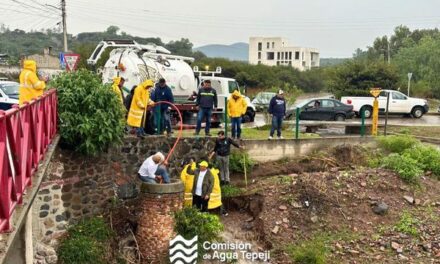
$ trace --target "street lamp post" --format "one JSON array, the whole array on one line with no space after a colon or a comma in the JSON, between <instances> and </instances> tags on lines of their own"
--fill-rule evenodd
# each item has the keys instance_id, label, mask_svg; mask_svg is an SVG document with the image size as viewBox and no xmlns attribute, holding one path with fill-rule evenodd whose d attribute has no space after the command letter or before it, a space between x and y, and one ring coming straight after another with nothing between
<instances>
[{"instance_id":1,"label":"street lamp post","mask_svg":"<svg viewBox=\"0 0 440 264\"><path fill-rule=\"evenodd\" d=\"M410 96L410 84L412 76L412 73L408 73L408 90L407 95Z\"/></svg>"}]
</instances>

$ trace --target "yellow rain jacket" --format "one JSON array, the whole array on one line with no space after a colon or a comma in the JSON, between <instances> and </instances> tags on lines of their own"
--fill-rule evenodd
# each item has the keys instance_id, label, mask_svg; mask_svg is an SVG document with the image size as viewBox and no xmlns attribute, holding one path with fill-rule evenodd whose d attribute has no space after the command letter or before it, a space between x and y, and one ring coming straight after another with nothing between
<instances>
[{"instance_id":1,"label":"yellow rain jacket","mask_svg":"<svg viewBox=\"0 0 440 264\"><path fill-rule=\"evenodd\" d=\"M185 194L185 198L184 207L192 207L192 191L193 187L194 175L189 174L188 171L189 165L193 171L196 169L196 163L186 165L181 173L181 179L184 184ZM214 209L219 207L222 205L221 196L221 190L219 176L219 170L214 168L213 167L210 171L214 178L214 184L213 188L208 205L208 209Z\"/></svg>"},{"instance_id":2,"label":"yellow rain jacket","mask_svg":"<svg viewBox=\"0 0 440 264\"><path fill-rule=\"evenodd\" d=\"M219 170L215 168L212 168L210 171L214 178L214 183L213 188L208 204L208 210L214 209L219 207L222 205L221 196L221 190L219 176Z\"/></svg>"},{"instance_id":3,"label":"yellow rain jacket","mask_svg":"<svg viewBox=\"0 0 440 264\"><path fill-rule=\"evenodd\" d=\"M240 117L246 113L247 107L247 102L238 90L235 90L228 100L228 115L231 117ZM238 96L238 100L233 98L234 96Z\"/></svg>"},{"instance_id":4,"label":"yellow rain jacket","mask_svg":"<svg viewBox=\"0 0 440 264\"><path fill-rule=\"evenodd\" d=\"M120 87L119 89L119 85L121 81L121 77L114 77L113 80L112 88L113 90L117 95L121 102L122 105L123 103L123 99L122 90Z\"/></svg>"},{"instance_id":5,"label":"yellow rain jacket","mask_svg":"<svg viewBox=\"0 0 440 264\"><path fill-rule=\"evenodd\" d=\"M194 161L192 164L188 164L186 165L181 173L181 179L184 184L184 190L185 194L184 199L184 206L187 207L191 207L192 205L192 191L193 187L194 175L193 174L189 174L188 169L189 168L190 168L194 171L196 168L196 164Z\"/></svg>"},{"instance_id":6,"label":"yellow rain jacket","mask_svg":"<svg viewBox=\"0 0 440 264\"><path fill-rule=\"evenodd\" d=\"M148 105L150 100L149 87L152 87L154 84L152 80L147 80L135 87L135 90L128 115L127 122L128 126L136 127L138 128L142 126L142 121L143 115Z\"/></svg>"},{"instance_id":7,"label":"yellow rain jacket","mask_svg":"<svg viewBox=\"0 0 440 264\"><path fill-rule=\"evenodd\" d=\"M19 78L20 82L19 93L19 104L21 105L25 102L29 102L33 99L37 98L37 97L42 95L44 90L46 86L45 82L39 79L37 75L36 66L36 62L33 60L25 60L23 64L23 69L20 74Z\"/></svg>"}]
</instances>

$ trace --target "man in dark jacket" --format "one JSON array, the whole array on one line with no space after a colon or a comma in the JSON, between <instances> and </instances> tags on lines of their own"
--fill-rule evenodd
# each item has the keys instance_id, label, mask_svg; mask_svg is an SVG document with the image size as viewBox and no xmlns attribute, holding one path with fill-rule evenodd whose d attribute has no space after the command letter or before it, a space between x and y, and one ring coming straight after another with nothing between
<instances>
[{"instance_id":1,"label":"man in dark jacket","mask_svg":"<svg viewBox=\"0 0 440 264\"><path fill-rule=\"evenodd\" d=\"M213 189L214 183L214 177L208 169L208 164L205 160L199 163L199 169L196 170L194 175L193 188L192 192L193 196L193 207L197 208L203 212L207 212L208 208L208 203Z\"/></svg>"},{"instance_id":2,"label":"man in dark jacket","mask_svg":"<svg viewBox=\"0 0 440 264\"><path fill-rule=\"evenodd\" d=\"M268 111L272 116L272 125L270 133L269 140L273 139L274 131L277 130L277 135L278 139L282 139L283 137L281 136L282 124L283 119L286 114L286 103L284 97L284 92L281 90L279 90L278 94L272 98L270 102Z\"/></svg>"},{"instance_id":3,"label":"man in dark jacket","mask_svg":"<svg viewBox=\"0 0 440 264\"><path fill-rule=\"evenodd\" d=\"M242 148L239 145L230 138L229 137L225 137L224 131L219 131L218 133L218 137L215 143L214 151L210 154L209 159L211 160L214 154L216 154L216 158L219 168L221 176L221 185L225 184L229 184L230 180L229 173L229 158L231 145L232 145L238 148Z\"/></svg>"},{"instance_id":4,"label":"man in dark jacket","mask_svg":"<svg viewBox=\"0 0 440 264\"><path fill-rule=\"evenodd\" d=\"M162 134L165 128L168 135L172 133L169 105L164 103L159 105L155 107L156 117L156 126L160 119L160 124L158 134ZM166 83L165 79L161 78L155 86L154 90L150 98L155 102L163 101L167 102L174 103L174 99L172 91L170 87Z\"/></svg>"},{"instance_id":5,"label":"man in dark jacket","mask_svg":"<svg viewBox=\"0 0 440 264\"><path fill-rule=\"evenodd\" d=\"M216 90L211 87L211 80L205 80L203 87L199 89L196 101L196 104L199 110L197 120L197 125L195 135L198 135L201 129L201 125L203 118L206 118L205 135L207 136L211 136L210 131L211 120L212 110L217 108L217 95Z\"/></svg>"}]
</instances>

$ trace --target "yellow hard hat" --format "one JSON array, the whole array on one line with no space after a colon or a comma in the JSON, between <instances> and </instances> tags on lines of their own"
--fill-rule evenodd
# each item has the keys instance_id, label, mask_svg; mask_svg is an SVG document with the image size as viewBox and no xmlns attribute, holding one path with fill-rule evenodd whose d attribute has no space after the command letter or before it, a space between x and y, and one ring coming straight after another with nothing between
<instances>
[{"instance_id":1,"label":"yellow hard hat","mask_svg":"<svg viewBox=\"0 0 440 264\"><path fill-rule=\"evenodd\" d=\"M208 165L208 162L204 161L201 161L199 164L199 166L204 167L208 167L209 163Z\"/></svg>"}]
</instances>

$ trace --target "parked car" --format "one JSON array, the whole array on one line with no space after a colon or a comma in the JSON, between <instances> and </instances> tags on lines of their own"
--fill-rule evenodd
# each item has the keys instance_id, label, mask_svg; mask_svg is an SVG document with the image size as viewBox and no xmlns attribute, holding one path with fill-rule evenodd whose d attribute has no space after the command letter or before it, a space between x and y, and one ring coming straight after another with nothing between
<instances>
[{"instance_id":1,"label":"parked car","mask_svg":"<svg viewBox=\"0 0 440 264\"><path fill-rule=\"evenodd\" d=\"M345 104L339 101L334 99L324 98L316 98L305 101L294 107L290 109L286 115L287 116L291 110L292 112L292 117L296 108L299 107L300 111L299 120L324 120L333 121L331 120L340 121L344 121L347 119L351 119L355 114L353 110L353 106Z\"/></svg>"},{"instance_id":2,"label":"parked car","mask_svg":"<svg viewBox=\"0 0 440 264\"><path fill-rule=\"evenodd\" d=\"M387 94L390 93L389 108L389 114L399 114L403 115L410 114L415 118L419 118L429 111L429 107L425 99L415 98L409 97L402 93L398 91L394 90L382 90L379 95L378 99L379 105L379 113L384 113L386 109L387 99ZM353 110L355 111L356 115L360 116L361 112L364 111L366 118L370 118L372 114L374 97L342 97L341 100L342 102L353 106Z\"/></svg>"},{"instance_id":3,"label":"parked car","mask_svg":"<svg viewBox=\"0 0 440 264\"><path fill-rule=\"evenodd\" d=\"M261 111L267 109L268 109L270 101L276 94L277 93L271 92L259 92L256 96L252 101L252 104L256 107L257 111Z\"/></svg>"},{"instance_id":4,"label":"parked car","mask_svg":"<svg viewBox=\"0 0 440 264\"><path fill-rule=\"evenodd\" d=\"M18 104L19 88L19 83L10 81L0 81L0 109L3 110L7 110L11 108L13 104Z\"/></svg>"}]
</instances>

